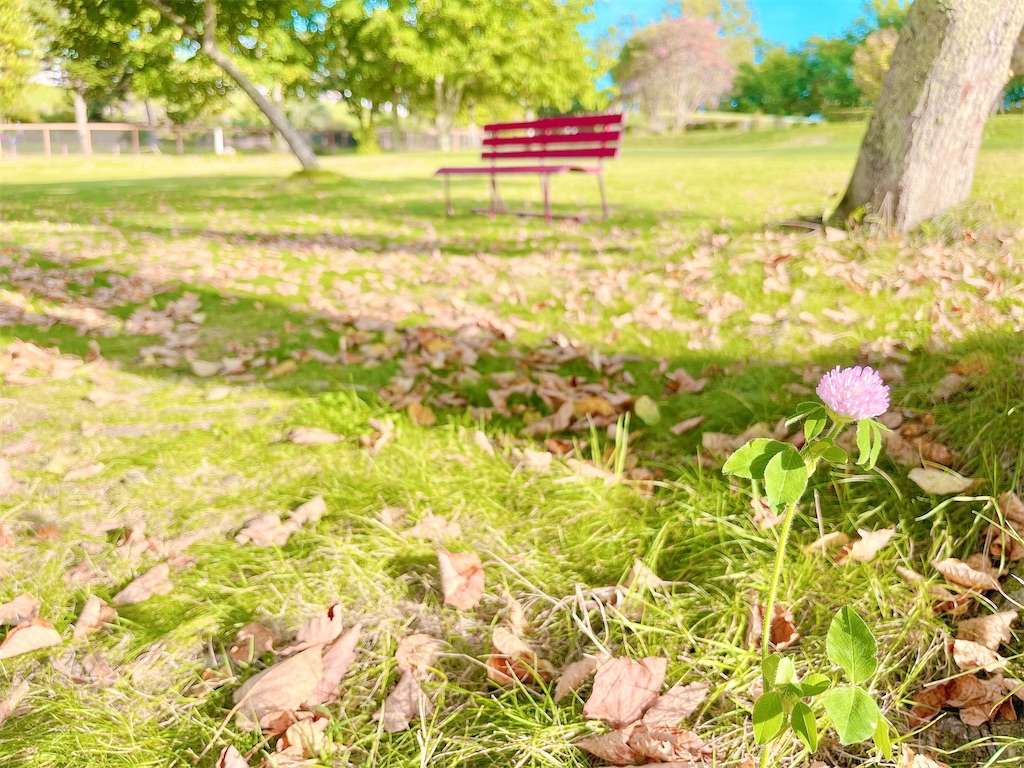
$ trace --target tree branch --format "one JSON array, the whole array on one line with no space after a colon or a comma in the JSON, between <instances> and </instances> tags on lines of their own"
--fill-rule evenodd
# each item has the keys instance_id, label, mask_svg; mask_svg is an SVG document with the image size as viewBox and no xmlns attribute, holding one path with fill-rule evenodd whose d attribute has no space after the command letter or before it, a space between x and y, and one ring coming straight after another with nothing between
<instances>
[{"instance_id":1,"label":"tree branch","mask_svg":"<svg viewBox=\"0 0 1024 768\"><path fill-rule=\"evenodd\" d=\"M202 45L208 52L217 49L215 36L217 20L216 0L204 0L203 5L203 18Z\"/></svg>"},{"instance_id":2,"label":"tree branch","mask_svg":"<svg viewBox=\"0 0 1024 768\"><path fill-rule=\"evenodd\" d=\"M159 11L164 17L184 31L186 35L198 42L200 37L195 28L186 21L184 17L176 13L165 3L161 0L146 0L150 6Z\"/></svg>"}]
</instances>

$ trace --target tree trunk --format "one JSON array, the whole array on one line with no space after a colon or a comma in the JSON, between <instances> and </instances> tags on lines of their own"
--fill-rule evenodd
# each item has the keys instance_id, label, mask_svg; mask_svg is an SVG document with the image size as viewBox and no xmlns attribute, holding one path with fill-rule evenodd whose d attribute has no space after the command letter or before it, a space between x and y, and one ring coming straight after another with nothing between
<instances>
[{"instance_id":1,"label":"tree trunk","mask_svg":"<svg viewBox=\"0 0 1024 768\"><path fill-rule=\"evenodd\" d=\"M201 33L161 0L148 0L149 4L193 39L201 41L201 50L230 77L253 101L269 120L272 125L284 138L293 153L305 170L319 170L319 163L317 157L298 131L289 123L285 114L265 96L256 87L235 63L231 56L221 51L216 42L216 0L203 0L203 24Z\"/></svg>"},{"instance_id":2,"label":"tree trunk","mask_svg":"<svg viewBox=\"0 0 1024 768\"><path fill-rule=\"evenodd\" d=\"M84 97L84 88L74 87L71 91L74 107L76 129L82 154L88 156L92 155L91 134L88 125L88 107Z\"/></svg>"},{"instance_id":3,"label":"tree trunk","mask_svg":"<svg viewBox=\"0 0 1024 768\"><path fill-rule=\"evenodd\" d=\"M977 0L915 0L910 9L860 151L851 182L833 217L844 219L859 209L878 216L901 232L964 201L969 195L984 123L1007 77L1013 45L1024 22L1024 0L981 2Z\"/></svg>"}]
</instances>

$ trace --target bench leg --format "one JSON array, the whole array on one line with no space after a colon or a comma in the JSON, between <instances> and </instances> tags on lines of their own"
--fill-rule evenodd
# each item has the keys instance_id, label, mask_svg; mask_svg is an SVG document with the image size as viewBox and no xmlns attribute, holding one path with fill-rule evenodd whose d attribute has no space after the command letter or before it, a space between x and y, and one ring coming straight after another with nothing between
<instances>
[{"instance_id":1,"label":"bench leg","mask_svg":"<svg viewBox=\"0 0 1024 768\"><path fill-rule=\"evenodd\" d=\"M541 174L541 184L543 197L544 211L544 217L546 222L550 223L552 219L551 217L549 188L550 178L548 174Z\"/></svg>"},{"instance_id":2,"label":"bench leg","mask_svg":"<svg viewBox=\"0 0 1024 768\"><path fill-rule=\"evenodd\" d=\"M599 170L597 177L601 200L603 216L603 220L607 221L609 217L609 213L603 177L603 172Z\"/></svg>"},{"instance_id":3,"label":"bench leg","mask_svg":"<svg viewBox=\"0 0 1024 768\"><path fill-rule=\"evenodd\" d=\"M443 176L445 195L445 212L446 216L451 216L454 212L451 204L450 193L450 179L447 174Z\"/></svg>"},{"instance_id":4,"label":"bench leg","mask_svg":"<svg viewBox=\"0 0 1024 768\"><path fill-rule=\"evenodd\" d=\"M492 173L490 174L491 188L491 192L489 212L489 217L493 219L495 216L497 208L498 194L498 189L496 175Z\"/></svg>"}]
</instances>

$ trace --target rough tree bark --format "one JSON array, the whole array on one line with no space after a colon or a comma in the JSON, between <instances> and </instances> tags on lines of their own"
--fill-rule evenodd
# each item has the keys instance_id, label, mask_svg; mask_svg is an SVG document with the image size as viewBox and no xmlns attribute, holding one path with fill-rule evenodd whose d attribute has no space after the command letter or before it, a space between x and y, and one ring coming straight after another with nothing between
<instances>
[{"instance_id":1,"label":"rough tree bark","mask_svg":"<svg viewBox=\"0 0 1024 768\"><path fill-rule=\"evenodd\" d=\"M1012 49L1024 22L1024 0L915 0L910 8L864 140L850 184L833 217L844 219L861 207L901 232L964 201L969 194L984 125L993 103L1007 79Z\"/></svg>"},{"instance_id":2,"label":"rough tree bark","mask_svg":"<svg viewBox=\"0 0 1024 768\"><path fill-rule=\"evenodd\" d=\"M216 0L203 0L203 17L202 34L161 0L147 0L149 4L193 39L199 41L203 52L227 74L253 101L287 143L293 153L305 170L319 170L318 159L301 135L289 122L285 114L254 85L229 55L220 49L216 41Z\"/></svg>"}]
</instances>

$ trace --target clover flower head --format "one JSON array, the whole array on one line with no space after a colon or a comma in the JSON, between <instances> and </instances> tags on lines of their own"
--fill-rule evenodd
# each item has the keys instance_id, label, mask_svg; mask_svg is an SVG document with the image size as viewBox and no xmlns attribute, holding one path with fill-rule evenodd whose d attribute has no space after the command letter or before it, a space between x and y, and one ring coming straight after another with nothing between
<instances>
[{"instance_id":1,"label":"clover flower head","mask_svg":"<svg viewBox=\"0 0 1024 768\"><path fill-rule=\"evenodd\" d=\"M889 387L883 383L877 371L869 367L857 367L841 369L839 366L822 377L816 389L817 394L829 409L839 417L855 420L879 417L889 409Z\"/></svg>"}]
</instances>

